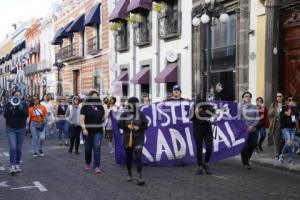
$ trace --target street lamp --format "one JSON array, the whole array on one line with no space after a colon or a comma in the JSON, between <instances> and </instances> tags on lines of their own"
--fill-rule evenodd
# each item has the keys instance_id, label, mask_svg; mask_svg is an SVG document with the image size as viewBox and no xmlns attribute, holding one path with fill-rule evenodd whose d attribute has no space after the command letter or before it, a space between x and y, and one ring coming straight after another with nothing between
<instances>
[{"instance_id":1,"label":"street lamp","mask_svg":"<svg viewBox=\"0 0 300 200\"><path fill-rule=\"evenodd\" d=\"M206 57L207 77L206 88L207 92L206 97L208 99L212 99L214 94L213 93L214 89L210 87L210 82L211 64L212 60L211 55L211 25L215 25L216 21L218 21L222 23L227 23L229 19L229 15L225 12L225 8L224 5L219 3L214 0L205 0L203 4L202 2L199 7L195 9L195 16L192 21L193 26L200 26L202 22L205 26L206 44Z\"/></svg>"},{"instance_id":2,"label":"street lamp","mask_svg":"<svg viewBox=\"0 0 300 200\"><path fill-rule=\"evenodd\" d=\"M57 61L52 65L56 67L57 67L58 72L57 79L57 95L59 96L63 95L60 93L62 93L61 89L60 76L60 71L65 65L62 61L61 59L57 59Z\"/></svg>"}]
</instances>

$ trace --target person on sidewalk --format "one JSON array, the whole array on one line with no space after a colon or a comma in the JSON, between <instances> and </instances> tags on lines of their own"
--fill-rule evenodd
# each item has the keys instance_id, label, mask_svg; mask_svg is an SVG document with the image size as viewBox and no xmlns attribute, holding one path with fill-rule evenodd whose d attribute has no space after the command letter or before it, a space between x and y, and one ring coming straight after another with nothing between
<instances>
[{"instance_id":1,"label":"person on sidewalk","mask_svg":"<svg viewBox=\"0 0 300 200\"><path fill-rule=\"evenodd\" d=\"M181 88L179 85L174 85L172 89L172 96L169 98L165 100L168 101L172 101L176 100L174 101L181 100L186 100L182 97L182 93Z\"/></svg>"},{"instance_id":2,"label":"person on sidewalk","mask_svg":"<svg viewBox=\"0 0 300 200\"><path fill-rule=\"evenodd\" d=\"M263 103L264 103L264 101L262 97L258 97L256 100L256 103L258 110L260 118L260 120L257 125L257 131L259 135L259 139L258 143L257 150L258 153L263 152L263 143L266 137L267 129L269 128L269 124L268 111L266 107Z\"/></svg>"},{"instance_id":3,"label":"person on sidewalk","mask_svg":"<svg viewBox=\"0 0 300 200\"><path fill-rule=\"evenodd\" d=\"M284 145L284 141L280 127L280 114L282 110L282 107L285 106L284 97L282 93L277 93L276 95L276 99L274 103L272 103L269 109L269 116L270 124L269 129L268 146L272 146L274 143L275 147L275 159L278 160L281 153L282 149Z\"/></svg>"},{"instance_id":4,"label":"person on sidewalk","mask_svg":"<svg viewBox=\"0 0 300 200\"><path fill-rule=\"evenodd\" d=\"M16 173L21 173L20 162L22 154L22 147L26 132L26 120L28 116L28 107L25 102L19 101L21 102L17 105L13 105L10 100L5 106L4 113L4 117L6 120L6 132L10 149L9 153L10 157L10 162L11 168L10 166L9 172L12 176ZM11 98L20 98L22 92L18 91L14 91L12 95L14 96Z\"/></svg>"},{"instance_id":5,"label":"person on sidewalk","mask_svg":"<svg viewBox=\"0 0 300 200\"><path fill-rule=\"evenodd\" d=\"M209 120L215 115L215 111L212 105L205 103L206 102L203 98L202 100L200 94L198 94L197 97L195 104L192 109L191 111L192 115L191 121L193 122L193 132L196 144L197 150L197 158L198 168L196 174L197 175L202 175L204 170L208 175L212 174L212 172L209 166L209 162L212 154L213 146L213 137L212 122ZM203 140L205 143L205 150L206 148L204 163L203 162Z\"/></svg>"},{"instance_id":6,"label":"person on sidewalk","mask_svg":"<svg viewBox=\"0 0 300 200\"><path fill-rule=\"evenodd\" d=\"M282 107L282 111L280 113L280 127L284 136L285 142L285 144L279 157L279 161L284 164L284 161L283 156L286 151L288 154L288 164L293 165L294 163L292 156L293 156L293 152L292 151L296 130L300 130L299 128L298 119L298 113L296 109L296 105L293 99L293 96L288 96L286 105Z\"/></svg>"},{"instance_id":7,"label":"person on sidewalk","mask_svg":"<svg viewBox=\"0 0 300 200\"><path fill-rule=\"evenodd\" d=\"M96 173L101 173L100 167L101 155L101 144L103 136L103 125L105 116L105 112L98 92L93 90L89 94L82 106L80 113L80 123L83 131L85 148L85 163L86 163L85 167L86 171L91 169L92 155L93 151L93 167Z\"/></svg>"},{"instance_id":8,"label":"person on sidewalk","mask_svg":"<svg viewBox=\"0 0 300 200\"><path fill-rule=\"evenodd\" d=\"M244 92L242 95L243 102L240 106L239 113L240 111L241 117L241 118L244 122L246 126L246 130L249 136L242 151L241 152L241 160L243 165L245 169L251 169L249 161L252 156L253 152L256 148L257 147L258 135L257 129L256 127L259 121L259 115L258 110L256 105L251 104L252 94L249 92Z\"/></svg>"},{"instance_id":9,"label":"person on sidewalk","mask_svg":"<svg viewBox=\"0 0 300 200\"><path fill-rule=\"evenodd\" d=\"M144 113L139 110L139 101L137 97L132 97L128 99L128 104L129 108L128 111L123 112L120 117L118 121L118 127L123 130L123 144L125 149L126 155L126 162L128 173L128 182L132 181L132 173L131 169L132 163L132 155L134 151L135 155L138 175L137 184L141 186L145 184L145 182L142 177L142 152L144 144L145 136L145 131L148 125L148 121L145 116Z\"/></svg>"},{"instance_id":10,"label":"person on sidewalk","mask_svg":"<svg viewBox=\"0 0 300 200\"><path fill-rule=\"evenodd\" d=\"M66 112L66 116L68 121L70 125L70 131L71 135L70 138L70 146L68 152L71 153L72 153L74 144L75 142L75 154L79 155L80 134L81 133L80 118L80 109L79 107L80 99L78 96L74 96L72 99L72 105L69 106Z\"/></svg>"},{"instance_id":11,"label":"person on sidewalk","mask_svg":"<svg viewBox=\"0 0 300 200\"><path fill-rule=\"evenodd\" d=\"M118 111L118 107L116 105L116 98L114 97L110 97L108 102L109 106L107 111L106 120L106 127L105 125L107 137L108 139L110 152L111 154L114 153L113 138L113 131L111 118L112 114L116 113Z\"/></svg>"},{"instance_id":12,"label":"person on sidewalk","mask_svg":"<svg viewBox=\"0 0 300 200\"><path fill-rule=\"evenodd\" d=\"M37 157L39 152L39 155L43 157L44 155L43 149L43 145L45 140L45 134L46 118L48 114L47 109L42 105L40 105L40 101L39 101L38 97L33 97L33 98L31 102L31 106L29 109L29 114L27 122L28 125L30 121L30 128L32 135L32 143L33 157Z\"/></svg>"},{"instance_id":13,"label":"person on sidewalk","mask_svg":"<svg viewBox=\"0 0 300 200\"><path fill-rule=\"evenodd\" d=\"M61 96L59 100L59 104L57 105L56 114L57 125L59 141L59 145L63 145L62 140L64 140L64 145L67 146L68 146L69 132L69 125L67 120L66 119L66 113L68 106L68 100L63 96Z\"/></svg>"}]
</instances>

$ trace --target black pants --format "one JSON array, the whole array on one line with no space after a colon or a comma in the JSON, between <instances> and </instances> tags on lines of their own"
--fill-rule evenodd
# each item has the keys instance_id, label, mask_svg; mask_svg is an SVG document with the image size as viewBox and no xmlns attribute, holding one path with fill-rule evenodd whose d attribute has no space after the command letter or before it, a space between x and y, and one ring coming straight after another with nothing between
<instances>
[{"instance_id":1,"label":"black pants","mask_svg":"<svg viewBox=\"0 0 300 200\"><path fill-rule=\"evenodd\" d=\"M242 164L245 165L249 165L249 161L252 155L254 150L257 146L258 134L258 132L252 132L248 134L250 135L249 136L243 149L241 152L241 156Z\"/></svg>"},{"instance_id":2,"label":"black pants","mask_svg":"<svg viewBox=\"0 0 300 200\"><path fill-rule=\"evenodd\" d=\"M137 168L137 172L140 173L142 172L142 148L143 150L142 146L141 148L128 147L130 148L125 148L126 156L126 163L128 172L131 177L132 156L134 150L135 155Z\"/></svg>"},{"instance_id":3,"label":"black pants","mask_svg":"<svg viewBox=\"0 0 300 200\"><path fill-rule=\"evenodd\" d=\"M206 150L205 155L205 163L209 163L211 156L212 153L213 137L212 127L210 126L198 124L193 124L193 131L197 149L197 158L198 166L203 166L203 160L202 156L203 148L203 140L205 143Z\"/></svg>"},{"instance_id":4,"label":"black pants","mask_svg":"<svg viewBox=\"0 0 300 200\"><path fill-rule=\"evenodd\" d=\"M81 128L82 127L78 126L71 125L70 128L70 134L71 132L70 137L71 135L70 140L70 149L68 150L72 151L73 150L74 142L75 144L75 151L78 151L80 142L80 138Z\"/></svg>"}]
</instances>

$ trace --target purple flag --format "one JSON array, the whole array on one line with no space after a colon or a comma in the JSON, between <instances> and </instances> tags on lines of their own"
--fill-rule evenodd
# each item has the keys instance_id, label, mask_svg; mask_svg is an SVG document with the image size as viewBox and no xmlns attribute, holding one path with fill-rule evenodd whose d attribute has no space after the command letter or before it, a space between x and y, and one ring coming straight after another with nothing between
<instances>
[{"instance_id":1,"label":"purple flag","mask_svg":"<svg viewBox=\"0 0 300 200\"><path fill-rule=\"evenodd\" d=\"M188 117L190 109L193 104L193 101L168 101L144 106L141 109L146 116L149 122L145 136L145 144L143 150L143 164L159 166L168 166L192 164L196 163L196 147L192 130L192 124ZM213 128L214 132L213 151L211 161L218 161L239 154L243 147L248 136L244 123L238 118L237 104L233 102L214 102L215 106L218 106L220 112ZM116 115L112 115L112 122L115 141L115 159L118 164L125 164L126 157L122 141L122 130L118 129Z\"/></svg>"}]
</instances>

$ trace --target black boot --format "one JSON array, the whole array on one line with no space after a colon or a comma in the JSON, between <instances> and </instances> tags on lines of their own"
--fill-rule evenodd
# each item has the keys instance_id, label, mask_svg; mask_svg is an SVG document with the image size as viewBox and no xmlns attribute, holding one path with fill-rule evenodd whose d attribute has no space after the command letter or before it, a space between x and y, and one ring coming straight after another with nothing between
<instances>
[{"instance_id":1,"label":"black boot","mask_svg":"<svg viewBox=\"0 0 300 200\"><path fill-rule=\"evenodd\" d=\"M196 175L203 175L203 167L201 166L199 166L195 174Z\"/></svg>"},{"instance_id":2,"label":"black boot","mask_svg":"<svg viewBox=\"0 0 300 200\"><path fill-rule=\"evenodd\" d=\"M203 167L207 175L211 175L212 173L212 172L208 164L207 162L206 165L205 163Z\"/></svg>"},{"instance_id":3,"label":"black boot","mask_svg":"<svg viewBox=\"0 0 300 200\"><path fill-rule=\"evenodd\" d=\"M137 181L137 185L142 186L146 183L145 182L142 178L142 173L139 173L139 177Z\"/></svg>"},{"instance_id":4,"label":"black boot","mask_svg":"<svg viewBox=\"0 0 300 200\"><path fill-rule=\"evenodd\" d=\"M128 175L127 180L128 182L132 182L133 180L131 170L128 170Z\"/></svg>"}]
</instances>

